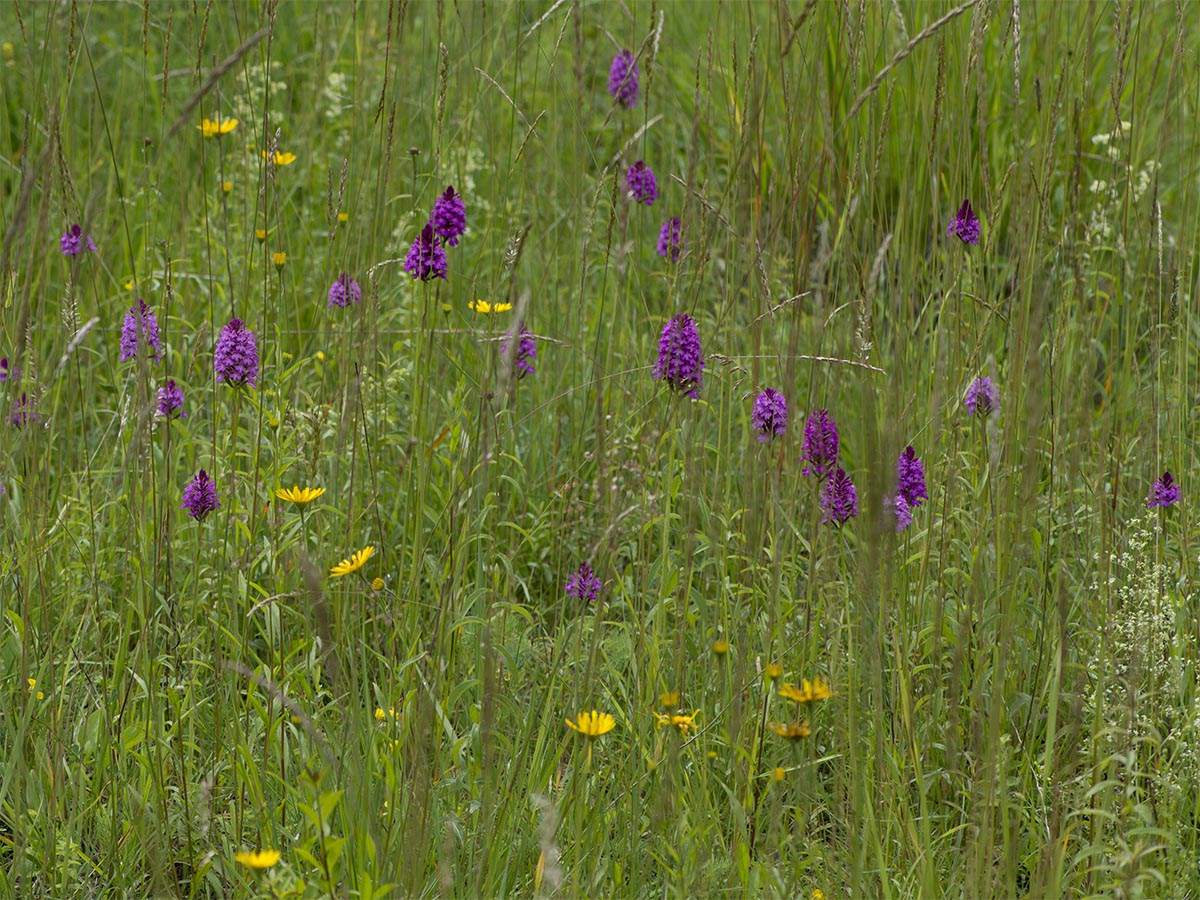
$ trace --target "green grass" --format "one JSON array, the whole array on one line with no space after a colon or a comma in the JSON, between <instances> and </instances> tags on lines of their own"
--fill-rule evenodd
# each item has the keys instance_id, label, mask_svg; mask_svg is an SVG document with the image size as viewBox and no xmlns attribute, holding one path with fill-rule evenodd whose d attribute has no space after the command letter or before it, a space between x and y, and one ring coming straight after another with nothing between
<instances>
[{"instance_id":1,"label":"green grass","mask_svg":"<svg viewBox=\"0 0 1200 900\"><path fill-rule=\"evenodd\" d=\"M39 418L4 430L0 506L0 897L523 896L1185 897L1200 893L1200 627L1195 580L1196 316L1200 16L1191 5L792 3L8 4L0 7L0 353L11 365L0 396L6 414L23 393ZM816 479L800 475L804 418L820 407L835 417L861 511L841 529L820 522ZM401 265L436 196L451 183L466 197L469 232L449 253L448 279L414 283ZM707 364L698 400L681 399L651 375L660 329L679 311L696 318ZM263 364L256 388L235 389L213 378L213 342L234 314L255 330ZM898 535L883 504L907 443L925 460L930 496ZM120 323L139 295L157 312L164 356L118 363ZM804 713L812 735L789 743L767 726L798 719L778 684L820 676L837 692ZM749 426L754 394L768 385L785 393L793 416L785 438L761 445ZM610 60L622 46L640 55L639 103L624 111L605 92ZM199 524L180 509L182 490L200 467L213 474L222 506ZM521 320L537 335L536 374L517 380L500 341ZM651 209L624 197L624 170L637 158L654 167L661 193ZM980 374L1000 387L999 414L973 420L962 396ZM964 196L984 220L978 248L945 236ZM588 560L605 584L592 605L564 595L567 577ZM682 217L687 253L676 263L654 253L662 221ZM591 708L615 715L615 729L590 742L564 723ZM186 419L156 417L156 392L169 377L184 388ZM1183 485L1179 505L1147 511L1146 496L1163 469ZM328 285L344 270L362 285L360 305L327 308ZM670 691L698 727L684 735L655 721ZM78 221L99 250L63 257L58 235ZM294 484L327 488L303 513L273 494ZM369 544L376 551L359 571L336 579L329 568ZM230 135L205 140L195 126L213 116L240 119ZM278 864L255 872L234 855L278 849ZM468 308L476 297L515 308L489 316ZM266 167L275 140L296 162Z\"/></svg>"}]
</instances>

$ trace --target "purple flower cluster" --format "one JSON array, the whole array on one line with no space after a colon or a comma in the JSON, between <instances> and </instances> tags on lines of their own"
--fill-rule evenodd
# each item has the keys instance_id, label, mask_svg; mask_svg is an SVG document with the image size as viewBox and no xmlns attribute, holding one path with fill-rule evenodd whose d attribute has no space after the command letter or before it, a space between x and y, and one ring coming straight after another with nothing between
<instances>
[{"instance_id":1,"label":"purple flower cluster","mask_svg":"<svg viewBox=\"0 0 1200 900\"><path fill-rule=\"evenodd\" d=\"M677 217L670 217L664 221L660 231L656 249L659 256L675 261L679 259L684 247L682 232L681 220Z\"/></svg>"},{"instance_id":2,"label":"purple flower cluster","mask_svg":"<svg viewBox=\"0 0 1200 900\"><path fill-rule=\"evenodd\" d=\"M168 381L158 390L158 414L167 418L187 417L187 413L183 409L184 396L182 390L173 379Z\"/></svg>"},{"instance_id":3,"label":"purple flower cluster","mask_svg":"<svg viewBox=\"0 0 1200 900\"><path fill-rule=\"evenodd\" d=\"M820 505L823 515L821 523L833 523L840 526L850 519L858 515L858 503L857 490L849 477L843 469L839 467L823 486L820 495Z\"/></svg>"},{"instance_id":4,"label":"purple flower cluster","mask_svg":"<svg viewBox=\"0 0 1200 900\"><path fill-rule=\"evenodd\" d=\"M455 193L453 186L448 186L445 192L439 196L435 201L430 220L435 233L444 240L446 246L457 246L459 237L465 233L466 223L465 203L460 195Z\"/></svg>"},{"instance_id":5,"label":"purple flower cluster","mask_svg":"<svg viewBox=\"0 0 1200 900\"><path fill-rule=\"evenodd\" d=\"M249 330L239 318L234 318L222 329L218 338L214 354L214 365L217 381L227 383L233 386L255 385L257 380L259 361L256 339L253 331Z\"/></svg>"},{"instance_id":6,"label":"purple flower cluster","mask_svg":"<svg viewBox=\"0 0 1200 900\"><path fill-rule=\"evenodd\" d=\"M628 50L621 50L614 58L611 65L608 82L608 92L614 99L618 105L625 109L633 108L637 102L639 82L639 68L634 54Z\"/></svg>"},{"instance_id":7,"label":"purple flower cluster","mask_svg":"<svg viewBox=\"0 0 1200 900\"><path fill-rule=\"evenodd\" d=\"M641 160L637 160L629 169L626 176L626 184L628 191L634 202L652 206L656 199L658 193L657 184L653 170Z\"/></svg>"},{"instance_id":8,"label":"purple flower cluster","mask_svg":"<svg viewBox=\"0 0 1200 900\"><path fill-rule=\"evenodd\" d=\"M19 374L17 369L14 367L10 369L9 361L7 357L2 357L0 360L0 382L8 381L11 378L15 378Z\"/></svg>"},{"instance_id":9,"label":"purple flower cluster","mask_svg":"<svg viewBox=\"0 0 1200 900\"><path fill-rule=\"evenodd\" d=\"M654 380L665 380L672 389L693 399L698 398L698 391L702 384L702 376L705 365L696 324L688 314L677 314L665 325L660 335L658 356L653 368Z\"/></svg>"},{"instance_id":10,"label":"purple flower cluster","mask_svg":"<svg viewBox=\"0 0 1200 900\"><path fill-rule=\"evenodd\" d=\"M447 258L444 246L456 246L466 227L466 215L465 204L461 195L455 192L452 185L436 199L429 219L411 246L406 257L404 268L414 280L428 281L434 278L447 279Z\"/></svg>"},{"instance_id":11,"label":"purple flower cluster","mask_svg":"<svg viewBox=\"0 0 1200 900\"><path fill-rule=\"evenodd\" d=\"M827 478L835 470L838 457L840 440L836 423L826 409L818 409L809 415L806 421L801 454L802 474L807 476L812 475L820 479Z\"/></svg>"},{"instance_id":12,"label":"purple flower cluster","mask_svg":"<svg viewBox=\"0 0 1200 900\"><path fill-rule=\"evenodd\" d=\"M896 521L896 531L903 531L911 524L913 511L928 497L923 463L915 453L914 448L910 445L898 457L896 467L897 486L895 495L885 503L894 510Z\"/></svg>"},{"instance_id":13,"label":"purple flower cluster","mask_svg":"<svg viewBox=\"0 0 1200 900\"><path fill-rule=\"evenodd\" d=\"M534 374L535 368L533 364L536 356L536 342L531 333L523 324L519 330L519 340L517 345L514 366L518 380L527 375ZM511 332L506 335L501 345L500 354L502 359L506 359Z\"/></svg>"},{"instance_id":14,"label":"purple flower cluster","mask_svg":"<svg viewBox=\"0 0 1200 900\"><path fill-rule=\"evenodd\" d=\"M90 234L84 234L80 225L75 223L63 233L60 239L60 250L63 255L74 256L82 252L96 251L97 248Z\"/></svg>"},{"instance_id":15,"label":"purple flower cluster","mask_svg":"<svg viewBox=\"0 0 1200 900\"><path fill-rule=\"evenodd\" d=\"M221 506L216 490L214 482L204 469L200 469L196 476L185 487L180 508L187 510L189 516L200 522L210 513Z\"/></svg>"},{"instance_id":16,"label":"purple flower cluster","mask_svg":"<svg viewBox=\"0 0 1200 900\"><path fill-rule=\"evenodd\" d=\"M972 207L969 199L965 199L947 228L947 237L957 237L963 244L978 245L980 234L980 223Z\"/></svg>"},{"instance_id":17,"label":"purple flower cluster","mask_svg":"<svg viewBox=\"0 0 1200 900\"><path fill-rule=\"evenodd\" d=\"M1178 503L1182 495L1180 487L1169 471L1164 471L1160 477L1153 485L1147 499L1147 508L1161 507L1165 508Z\"/></svg>"},{"instance_id":18,"label":"purple flower cluster","mask_svg":"<svg viewBox=\"0 0 1200 900\"><path fill-rule=\"evenodd\" d=\"M786 434L788 418L788 408L784 395L771 388L766 388L756 397L751 416L751 424L760 442L768 442L774 437Z\"/></svg>"},{"instance_id":19,"label":"purple flower cluster","mask_svg":"<svg viewBox=\"0 0 1200 900\"><path fill-rule=\"evenodd\" d=\"M129 309L125 316L120 337L120 350L119 361L124 362L137 357L139 348L143 343L149 349L147 355L152 359L159 359L161 355L159 328L154 312L140 297L136 304Z\"/></svg>"},{"instance_id":20,"label":"purple flower cluster","mask_svg":"<svg viewBox=\"0 0 1200 900\"><path fill-rule=\"evenodd\" d=\"M42 418L35 408L36 404L34 399L29 397L23 391L18 398L14 399L10 411L6 417L7 422L15 427L20 428L28 424L41 422Z\"/></svg>"},{"instance_id":21,"label":"purple flower cluster","mask_svg":"<svg viewBox=\"0 0 1200 900\"><path fill-rule=\"evenodd\" d=\"M440 238L435 234L433 225L428 222L410 248L403 267L415 280L428 281L433 278L446 278L447 268L447 257Z\"/></svg>"},{"instance_id":22,"label":"purple flower cluster","mask_svg":"<svg viewBox=\"0 0 1200 900\"><path fill-rule=\"evenodd\" d=\"M343 271L329 288L327 307L345 307L353 303L358 304L361 300L361 290L357 281L347 273Z\"/></svg>"},{"instance_id":23,"label":"purple flower cluster","mask_svg":"<svg viewBox=\"0 0 1200 900\"><path fill-rule=\"evenodd\" d=\"M589 563L584 562L569 578L564 588L566 594L584 602L592 602L596 600L603 586L602 582L594 573Z\"/></svg>"},{"instance_id":24,"label":"purple flower cluster","mask_svg":"<svg viewBox=\"0 0 1200 900\"><path fill-rule=\"evenodd\" d=\"M989 376L983 376L975 379L968 388L964 400L964 405L970 414L985 418L1000 408L999 392Z\"/></svg>"}]
</instances>

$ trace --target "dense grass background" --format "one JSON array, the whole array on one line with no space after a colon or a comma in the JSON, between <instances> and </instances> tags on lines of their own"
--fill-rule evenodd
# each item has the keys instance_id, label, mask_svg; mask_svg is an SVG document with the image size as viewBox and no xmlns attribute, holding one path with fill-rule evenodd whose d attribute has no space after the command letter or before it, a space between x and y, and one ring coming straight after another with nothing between
<instances>
[{"instance_id":1,"label":"dense grass background","mask_svg":"<svg viewBox=\"0 0 1200 900\"><path fill-rule=\"evenodd\" d=\"M1184 897L1200 893L1200 700L1194 530L1198 153L1200 14L1191 4L837 3L25 3L0 6L0 190L2 194L0 353L21 373L0 385L5 411L24 392L41 421L5 429L1 470L0 894L7 896L571 896ZM818 523L817 484L799 473L804 416L823 406L836 418L862 512L841 530ZM465 195L469 227L444 282L412 282L400 263L446 184ZM696 317L708 365L699 400L680 399L650 377L660 328L680 310ZM264 361L258 389L234 390L212 376L215 333L236 313L256 331ZM812 711L812 736L790 745L765 726L793 715L764 670L782 664L785 682L821 675L838 693ZM898 451L911 442L926 463L931 496L899 536L883 513ZM165 357L118 364L121 319L139 295L158 312ZM778 387L793 409L788 436L763 446L749 430L754 393ZM642 90L634 110L616 108L605 90L610 59L623 46L639 54ZM519 316L538 337L537 373L518 382L498 350ZM214 474L222 507L199 525L179 509L182 489L201 466ZM624 169L638 158L655 168L661 196L650 210L624 197ZM1000 386L1001 413L985 422L964 413L962 394L979 374ZM978 248L946 238L946 225L965 196L984 220ZM687 735L655 726L662 692L677 692L699 727ZM589 560L606 585L594 605L563 595L566 577ZM590 743L563 724L591 707L616 715L616 729ZM677 264L655 255L659 225L681 215L688 249ZM187 419L155 417L155 391L169 377L185 388ZM1148 512L1145 497L1164 468L1184 487L1179 506ZM342 270L362 283L361 305L327 309L326 290ZM98 252L65 258L57 238L74 221L95 236ZM293 483L328 489L303 515L273 492ZM378 549L358 574L330 579L329 567L368 544ZM281 851L279 864L255 873L233 857L255 847ZM229 136L204 140L195 125L217 115L241 120ZM473 312L474 298L516 304L500 316ZM297 161L268 169L259 151L277 146Z\"/></svg>"}]
</instances>

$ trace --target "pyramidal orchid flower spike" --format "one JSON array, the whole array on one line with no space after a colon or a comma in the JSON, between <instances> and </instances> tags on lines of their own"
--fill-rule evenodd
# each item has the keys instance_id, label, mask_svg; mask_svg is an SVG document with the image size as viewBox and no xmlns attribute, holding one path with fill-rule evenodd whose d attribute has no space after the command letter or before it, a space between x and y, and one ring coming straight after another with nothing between
<instances>
[{"instance_id":1,"label":"pyramidal orchid flower spike","mask_svg":"<svg viewBox=\"0 0 1200 900\"><path fill-rule=\"evenodd\" d=\"M836 423L826 409L819 409L811 413L806 421L801 452L802 475L825 479L835 471L838 458L840 441Z\"/></svg>"},{"instance_id":2,"label":"pyramidal orchid flower spike","mask_svg":"<svg viewBox=\"0 0 1200 900\"><path fill-rule=\"evenodd\" d=\"M685 244L682 234L681 220L677 217L669 217L662 225L656 247L657 254L672 261L678 261L684 248Z\"/></svg>"},{"instance_id":3,"label":"pyramidal orchid flower spike","mask_svg":"<svg viewBox=\"0 0 1200 900\"><path fill-rule=\"evenodd\" d=\"M168 380L165 385L159 388L157 413L165 418L186 418L187 414L183 409L184 398L183 391L174 380Z\"/></svg>"},{"instance_id":4,"label":"pyramidal orchid flower spike","mask_svg":"<svg viewBox=\"0 0 1200 900\"><path fill-rule=\"evenodd\" d=\"M975 379L968 388L964 400L964 405L971 415L985 418L994 413L999 411L1000 405L999 392L989 376L983 376Z\"/></svg>"},{"instance_id":5,"label":"pyramidal orchid flower spike","mask_svg":"<svg viewBox=\"0 0 1200 900\"><path fill-rule=\"evenodd\" d=\"M974 212L969 199L965 199L947 228L947 237L957 237L963 244L978 245L980 234L980 223Z\"/></svg>"},{"instance_id":6,"label":"pyramidal orchid flower spike","mask_svg":"<svg viewBox=\"0 0 1200 900\"><path fill-rule=\"evenodd\" d=\"M432 223L427 223L410 248L403 266L414 280L428 281L434 278L446 279L447 271L447 258L446 253Z\"/></svg>"},{"instance_id":7,"label":"pyramidal orchid flower spike","mask_svg":"<svg viewBox=\"0 0 1200 900\"><path fill-rule=\"evenodd\" d=\"M823 514L822 523L832 523L840 527L848 520L858 515L858 500L856 488L847 473L840 466L823 486L820 495L820 506Z\"/></svg>"},{"instance_id":8,"label":"pyramidal orchid flower spike","mask_svg":"<svg viewBox=\"0 0 1200 900\"><path fill-rule=\"evenodd\" d=\"M1147 508L1161 507L1166 508L1176 504L1180 501L1182 495L1180 487L1169 471L1164 471L1160 477L1153 485L1147 499Z\"/></svg>"},{"instance_id":9,"label":"pyramidal orchid flower spike","mask_svg":"<svg viewBox=\"0 0 1200 900\"><path fill-rule=\"evenodd\" d=\"M514 364L517 379L534 374L535 370L534 362L536 357L536 342L530 331L523 324L519 330L519 337ZM506 358L511 332L509 332L501 344L500 353L501 360Z\"/></svg>"},{"instance_id":10,"label":"pyramidal orchid flower spike","mask_svg":"<svg viewBox=\"0 0 1200 900\"><path fill-rule=\"evenodd\" d=\"M912 446L908 445L898 458L896 466L897 480L897 495L903 498L907 506L913 508L920 506L922 500L928 497L923 463Z\"/></svg>"},{"instance_id":11,"label":"pyramidal orchid flower spike","mask_svg":"<svg viewBox=\"0 0 1200 900\"><path fill-rule=\"evenodd\" d=\"M788 420L788 408L784 396L772 388L766 388L756 397L751 416L751 423L759 441L765 443L776 437L782 436L786 433Z\"/></svg>"},{"instance_id":12,"label":"pyramidal orchid flower spike","mask_svg":"<svg viewBox=\"0 0 1200 900\"><path fill-rule=\"evenodd\" d=\"M608 92L620 107L627 109L633 108L637 104L639 81L639 69L634 54L628 50L621 50L614 58L610 67L608 86Z\"/></svg>"},{"instance_id":13,"label":"pyramidal orchid flower spike","mask_svg":"<svg viewBox=\"0 0 1200 900\"><path fill-rule=\"evenodd\" d=\"M96 251L97 247L90 234L85 234L79 224L75 223L63 233L60 239L60 252L66 256L74 256L83 252Z\"/></svg>"},{"instance_id":14,"label":"pyramidal orchid flower spike","mask_svg":"<svg viewBox=\"0 0 1200 900\"><path fill-rule=\"evenodd\" d=\"M600 579L596 576L589 563L585 562L569 577L564 589L566 594L584 602L593 602L598 597L603 585Z\"/></svg>"},{"instance_id":15,"label":"pyramidal orchid flower spike","mask_svg":"<svg viewBox=\"0 0 1200 900\"><path fill-rule=\"evenodd\" d=\"M653 170L642 161L638 159L629 169L626 176L626 182L627 190L634 202L652 206L658 195L657 183Z\"/></svg>"},{"instance_id":16,"label":"pyramidal orchid flower spike","mask_svg":"<svg viewBox=\"0 0 1200 900\"><path fill-rule=\"evenodd\" d=\"M226 383L232 386L255 385L257 380L259 364L258 350L254 332L247 328L241 319L233 318L220 332L214 354L214 366L217 381Z\"/></svg>"},{"instance_id":17,"label":"pyramidal orchid flower spike","mask_svg":"<svg viewBox=\"0 0 1200 900\"><path fill-rule=\"evenodd\" d=\"M126 313L121 332L119 361L123 362L137 358L139 347L144 345L147 349L146 355L153 359L159 359L161 355L159 328L154 311L140 298Z\"/></svg>"},{"instance_id":18,"label":"pyramidal orchid flower spike","mask_svg":"<svg viewBox=\"0 0 1200 900\"><path fill-rule=\"evenodd\" d=\"M460 194L456 194L453 186L448 186L445 192L438 196L435 201L430 220L435 234L444 241L446 246L453 247L457 245L460 237L465 233L466 223L465 204Z\"/></svg>"},{"instance_id":19,"label":"pyramidal orchid flower spike","mask_svg":"<svg viewBox=\"0 0 1200 900\"><path fill-rule=\"evenodd\" d=\"M221 506L216 490L214 482L203 468L194 477L185 488L182 499L181 508L187 510L189 516L200 522L210 513Z\"/></svg>"},{"instance_id":20,"label":"pyramidal orchid flower spike","mask_svg":"<svg viewBox=\"0 0 1200 900\"><path fill-rule=\"evenodd\" d=\"M327 307L344 307L361 302L361 289L357 281L343 270L330 286L327 299Z\"/></svg>"},{"instance_id":21,"label":"pyramidal orchid flower spike","mask_svg":"<svg viewBox=\"0 0 1200 900\"><path fill-rule=\"evenodd\" d=\"M660 335L658 356L653 368L654 380L664 380L672 389L693 399L697 399L702 380L705 365L696 324L688 314L678 314L666 323Z\"/></svg>"}]
</instances>

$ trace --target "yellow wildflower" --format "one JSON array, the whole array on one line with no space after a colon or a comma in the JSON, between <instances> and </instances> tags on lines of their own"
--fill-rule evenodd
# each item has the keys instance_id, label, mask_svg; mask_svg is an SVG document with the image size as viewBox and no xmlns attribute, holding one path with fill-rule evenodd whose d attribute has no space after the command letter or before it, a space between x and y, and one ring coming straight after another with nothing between
<instances>
[{"instance_id":1,"label":"yellow wildflower","mask_svg":"<svg viewBox=\"0 0 1200 900\"><path fill-rule=\"evenodd\" d=\"M325 488L315 488L307 487L301 488L297 486L289 489L283 488L275 490L275 494L279 499L300 505L306 504L318 498L324 494L326 490Z\"/></svg>"},{"instance_id":2,"label":"yellow wildflower","mask_svg":"<svg viewBox=\"0 0 1200 900\"><path fill-rule=\"evenodd\" d=\"M221 183L221 189L223 193L228 194L232 191L233 183L231 180L226 180Z\"/></svg>"},{"instance_id":3,"label":"yellow wildflower","mask_svg":"<svg viewBox=\"0 0 1200 900\"><path fill-rule=\"evenodd\" d=\"M386 711L381 707L377 707L374 712L374 716L377 721L382 721L386 718L396 719L396 713L394 707L389 707L388 711Z\"/></svg>"},{"instance_id":4,"label":"yellow wildflower","mask_svg":"<svg viewBox=\"0 0 1200 900\"><path fill-rule=\"evenodd\" d=\"M811 729L808 722L783 725L781 723L768 723L768 728L779 736L791 741L797 741L811 735Z\"/></svg>"},{"instance_id":5,"label":"yellow wildflower","mask_svg":"<svg viewBox=\"0 0 1200 900\"><path fill-rule=\"evenodd\" d=\"M610 714L594 711L581 711L578 716L578 723L565 719L566 723L569 727L590 739L594 739L607 733L615 727L615 718Z\"/></svg>"},{"instance_id":6,"label":"yellow wildflower","mask_svg":"<svg viewBox=\"0 0 1200 900\"><path fill-rule=\"evenodd\" d=\"M482 299L477 299L468 303L469 308L479 313L485 314L489 314L505 312L512 309L512 304L507 302L501 302L491 303Z\"/></svg>"},{"instance_id":7,"label":"yellow wildflower","mask_svg":"<svg viewBox=\"0 0 1200 900\"><path fill-rule=\"evenodd\" d=\"M337 213L337 219L339 223L344 223L348 221L349 216L348 212L341 211Z\"/></svg>"},{"instance_id":8,"label":"yellow wildflower","mask_svg":"<svg viewBox=\"0 0 1200 900\"><path fill-rule=\"evenodd\" d=\"M377 591L382 591L386 585L384 581L381 577L377 577L371 581L371 586L372 590Z\"/></svg>"},{"instance_id":9,"label":"yellow wildflower","mask_svg":"<svg viewBox=\"0 0 1200 900\"><path fill-rule=\"evenodd\" d=\"M696 727L694 720L700 710L695 710L691 715L654 713L658 723L658 727L671 726L677 729L681 734L686 735L690 730L694 730Z\"/></svg>"},{"instance_id":10,"label":"yellow wildflower","mask_svg":"<svg viewBox=\"0 0 1200 900\"><path fill-rule=\"evenodd\" d=\"M269 155L267 151L264 150L260 152L263 159L273 162L276 166L281 167L289 165L294 162L297 158L295 154L288 152L283 152L276 150L273 156Z\"/></svg>"},{"instance_id":11,"label":"yellow wildflower","mask_svg":"<svg viewBox=\"0 0 1200 900\"><path fill-rule=\"evenodd\" d=\"M826 900L824 893L819 888L815 888L812 892L810 896L810 900Z\"/></svg>"},{"instance_id":12,"label":"yellow wildflower","mask_svg":"<svg viewBox=\"0 0 1200 900\"><path fill-rule=\"evenodd\" d=\"M242 851L237 853L234 858L236 862L253 869L265 869L274 866L279 860L281 855L278 850L263 850L261 851Z\"/></svg>"},{"instance_id":13,"label":"yellow wildflower","mask_svg":"<svg viewBox=\"0 0 1200 900\"><path fill-rule=\"evenodd\" d=\"M779 694L786 699L790 699L797 703L804 704L827 699L835 695L827 683L818 677L811 681L804 679L799 688L792 684L788 683L779 688Z\"/></svg>"},{"instance_id":14,"label":"yellow wildflower","mask_svg":"<svg viewBox=\"0 0 1200 900\"><path fill-rule=\"evenodd\" d=\"M783 781L786 775L785 769L781 767L777 767L773 769L772 775L774 782L779 782Z\"/></svg>"},{"instance_id":15,"label":"yellow wildflower","mask_svg":"<svg viewBox=\"0 0 1200 900\"><path fill-rule=\"evenodd\" d=\"M712 650L718 657L722 657L727 654L730 648L729 642L724 639L719 639L712 644Z\"/></svg>"},{"instance_id":16,"label":"yellow wildflower","mask_svg":"<svg viewBox=\"0 0 1200 900\"><path fill-rule=\"evenodd\" d=\"M239 125L239 120L235 118L223 120L212 120L203 118L201 124L196 127L202 131L202 136L206 138L213 137L220 137L233 131Z\"/></svg>"},{"instance_id":17,"label":"yellow wildflower","mask_svg":"<svg viewBox=\"0 0 1200 900\"><path fill-rule=\"evenodd\" d=\"M331 569L330 574L333 577L338 577L350 574L357 571L363 567L367 561L373 554L375 549L373 545L368 545L362 550L354 554L349 558L343 560Z\"/></svg>"},{"instance_id":18,"label":"yellow wildflower","mask_svg":"<svg viewBox=\"0 0 1200 900\"><path fill-rule=\"evenodd\" d=\"M315 356L316 360L323 361L327 358L323 351L318 351Z\"/></svg>"},{"instance_id":19,"label":"yellow wildflower","mask_svg":"<svg viewBox=\"0 0 1200 900\"><path fill-rule=\"evenodd\" d=\"M778 664L767 664L765 672L766 676L772 681L776 681L783 675L783 667Z\"/></svg>"},{"instance_id":20,"label":"yellow wildflower","mask_svg":"<svg viewBox=\"0 0 1200 900\"><path fill-rule=\"evenodd\" d=\"M660 696L660 702L666 709L671 709L678 705L680 698L679 692L663 692Z\"/></svg>"},{"instance_id":21,"label":"yellow wildflower","mask_svg":"<svg viewBox=\"0 0 1200 900\"><path fill-rule=\"evenodd\" d=\"M255 237L260 243L265 241L268 235L267 229L255 229Z\"/></svg>"},{"instance_id":22,"label":"yellow wildflower","mask_svg":"<svg viewBox=\"0 0 1200 900\"><path fill-rule=\"evenodd\" d=\"M287 260L287 253L282 251L279 251L272 253L272 261L277 269L282 269Z\"/></svg>"},{"instance_id":23,"label":"yellow wildflower","mask_svg":"<svg viewBox=\"0 0 1200 900\"><path fill-rule=\"evenodd\" d=\"M35 694L36 699L40 700L44 699L44 692L36 690L37 680L31 676L28 680L28 686L30 693Z\"/></svg>"}]
</instances>

